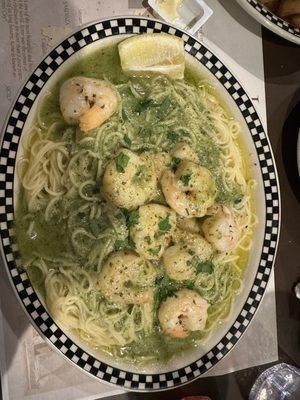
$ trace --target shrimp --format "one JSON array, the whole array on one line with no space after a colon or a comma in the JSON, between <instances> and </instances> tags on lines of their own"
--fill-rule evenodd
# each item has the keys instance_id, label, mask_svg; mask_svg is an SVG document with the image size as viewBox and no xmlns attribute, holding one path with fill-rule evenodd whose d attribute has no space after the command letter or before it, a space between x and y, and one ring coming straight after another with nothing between
<instances>
[{"instance_id":1,"label":"shrimp","mask_svg":"<svg viewBox=\"0 0 300 400\"><path fill-rule=\"evenodd\" d=\"M135 245L137 252L146 259L159 259L167 246L169 245L176 226L176 215L174 211L167 207L156 204L150 204L139 207L139 214L138 223L134 225L130 228L130 235Z\"/></svg>"},{"instance_id":2,"label":"shrimp","mask_svg":"<svg viewBox=\"0 0 300 400\"><path fill-rule=\"evenodd\" d=\"M189 253L187 249L179 245L174 245L166 249L166 250L163 254L162 259L165 271L170 278L177 281L194 280L196 277L196 270L192 267L191 263L192 257Z\"/></svg>"},{"instance_id":3,"label":"shrimp","mask_svg":"<svg viewBox=\"0 0 300 400\"><path fill-rule=\"evenodd\" d=\"M218 251L223 252L231 251L235 249L237 245L239 237L239 229L232 213L227 207L224 206L214 207L213 213L214 214L206 218L202 225L202 229L205 237Z\"/></svg>"},{"instance_id":4,"label":"shrimp","mask_svg":"<svg viewBox=\"0 0 300 400\"><path fill-rule=\"evenodd\" d=\"M153 302L153 288L151 287L154 283L156 275L156 271L154 267L150 262L145 260L138 255L132 252L120 251L110 255L102 269L99 275L97 286L98 290L110 301L123 304L141 304Z\"/></svg>"},{"instance_id":5,"label":"shrimp","mask_svg":"<svg viewBox=\"0 0 300 400\"><path fill-rule=\"evenodd\" d=\"M183 231L184 231L196 234L200 233L200 226L199 222L197 218L189 218L179 217L177 221L177 227Z\"/></svg>"},{"instance_id":6,"label":"shrimp","mask_svg":"<svg viewBox=\"0 0 300 400\"><path fill-rule=\"evenodd\" d=\"M189 218L196 217L201 217L205 215L208 209L214 202L216 195L216 188L214 180L209 170L191 161L186 160L182 160L174 173L168 170L163 173L161 180L162 191L169 206L175 210L180 216Z\"/></svg>"},{"instance_id":7,"label":"shrimp","mask_svg":"<svg viewBox=\"0 0 300 400\"><path fill-rule=\"evenodd\" d=\"M116 111L118 104L118 94L111 84L106 81L78 76L71 78L64 82L60 89L60 106L63 117L68 124L79 124L81 130L86 132L101 125Z\"/></svg>"},{"instance_id":8,"label":"shrimp","mask_svg":"<svg viewBox=\"0 0 300 400\"><path fill-rule=\"evenodd\" d=\"M109 200L119 207L131 210L135 209L141 205L155 197L157 188L157 179L153 163L149 155L138 155L127 149L121 149L115 159L109 161L105 170L102 182L104 195Z\"/></svg>"},{"instance_id":9,"label":"shrimp","mask_svg":"<svg viewBox=\"0 0 300 400\"><path fill-rule=\"evenodd\" d=\"M189 145L183 142L179 143L172 149L171 154L172 157L177 158L181 160L187 160L195 162L193 163L197 163L199 162L197 154L194 151Z\"/></svg>"},{"instance_id":10,"label":"shrimp","mask_svg":"<svg viewBox=\"0 0 300 400\"><path fill-rule=\"evenodd\" d=\"M201 235L176 230L176 233L173 238L175 244L167 249L163 254L162 258L164 267L170 278L178 281L189 280L194 280L197 274L201 272L201 268L204 262L211 260L213 253L212 246Z\"/></svg>"},{"instance_id":11,"label":"shrimp","mask_svg":"<svg viewBox=\"0 0 300 400\"><path fill-rule=\"evenodd\" d=\"M187 246L192 249L203 259L209 259L213 252L213 249L211 245L204 237L199 234L188 232L177 228L174 232L172 238L174 243L182 245Z\"/></svg>"},{"instance_id":12,"label":"shrimp","mask_svg":"<svg viewBox=\"0 0 300 400\"><path fill-rule=\"evenodd\" d=\"M177 338L185 338L193 331L203 330L205 327L208 315L207 310L210 304L195 291L186 289L183 289L175 293L174 297L170 297L162 303L159 309L158 316L159 321L164 333Z\"/></svg>"}]
</instances>

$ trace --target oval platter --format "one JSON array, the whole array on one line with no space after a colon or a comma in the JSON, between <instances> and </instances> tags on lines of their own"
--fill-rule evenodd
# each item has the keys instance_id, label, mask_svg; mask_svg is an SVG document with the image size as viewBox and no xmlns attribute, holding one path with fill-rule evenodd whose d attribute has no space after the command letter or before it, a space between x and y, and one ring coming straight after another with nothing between
<instances>
[{"instance_id":1,"label":"oval platter","mask_svg":"<svg viewBox=\"0 0 300 400\"><path fill-rule=\"evenodd\" d=\"M191 35L163 22L141 17L119 17L95 22L82 28L64 40L47 55L34 71L19 92L5 124L0 157L0 226L3 258L14 291L34 327L51 346L66 359L90 375L100 380L129 390L142 391L163 390L187 383L201 376L220 362L237 343L245 331L255 314L264 294L273 267L279 235L280 221L280 197L275 163L269 141L256 111L250 99L239 82L216 55ZM49 314L42 300L32 287L26 271L22 270L20 258L14 232L14 217L17 187L16 160L20 151L20 139L28 127L40 95L66 62L91 47L99 45L112 37L122 40L127 35L147 33L164 32L181 37L185 44L186 55L196 63L206 77L210 77L219 88L234 114L241 124L245 143L251 155L258 187L255 200L260 221L258 229L255 234L254 246L247 270L243 292L236 300L229 318L222 326L216 335L212 335L207 344L198 350L194 350L188 357L183 357L175 364L163 366L157 369L144 370L118 363L114 360L95 353L59 327Z\"/></svg>"}]
</instances>

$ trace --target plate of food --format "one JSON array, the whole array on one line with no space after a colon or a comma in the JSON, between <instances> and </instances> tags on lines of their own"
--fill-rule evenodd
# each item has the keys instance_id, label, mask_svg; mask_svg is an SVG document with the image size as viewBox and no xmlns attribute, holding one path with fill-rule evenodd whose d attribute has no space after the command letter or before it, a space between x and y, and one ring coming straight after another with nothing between
<instances>
[{"instance_id":1,"label":"plate of food","mask_svg":"<svg viewBox=\"0 0 300 400\"><path fill-rule=\"evenodd\" d=\"M191 35L167 23L141 17L120 17L99 21L81 28L53 49L39 64L19 92L5 124L0 157L1 215L0 227L4 262L15 293L34 327L58 353L90 375L102 381L133 390L162 390L186 383L202 375L217 364L236 344L253 318L265 291L275 258L280 224L280 200L277 173L269 141L252 102L239 82L216 55Z\"/></svg>"},{"instance_id":2,"label":"plate of food","mask_svg":"<svg viewBox=\"0 0 300 400\"><path fill-rule=\"evenodd\" d=\"M300 44L300 2L297 0L236 0L245 10L259 22L267 28L280 36L297 44Z\"/></svg>"}]
</instances>

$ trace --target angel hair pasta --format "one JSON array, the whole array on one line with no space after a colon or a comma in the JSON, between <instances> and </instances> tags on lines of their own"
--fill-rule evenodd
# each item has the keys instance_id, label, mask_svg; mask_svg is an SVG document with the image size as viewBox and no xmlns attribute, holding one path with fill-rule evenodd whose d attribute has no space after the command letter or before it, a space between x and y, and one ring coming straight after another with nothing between
<instances>
[{"instance_id":1,"label":"angel hair pasta","mask_svg":"<svg viewBox=\"0 0 300 400\"><path fill-rule=\"evenodd\" d=\"M242 151L239 125L222 106L213 88L187 65L183 79L170 78L167 74L153 73L140 76L125 75L121 69L117 45L111 45L79 59L44 96L39 104L33 126L25 135L22 143L24 152L18 164L19 178L21 183L16 222L18 243L23 263L35 288L45 300L48 309L54 320L77 335L89 345L118 357L140 362L168 359L175 353L201 342L230 312L232 300L241 287L256 218L253 212L251 199L254 183L249 174L249 167Z\"/></svg>"}]
</instances>

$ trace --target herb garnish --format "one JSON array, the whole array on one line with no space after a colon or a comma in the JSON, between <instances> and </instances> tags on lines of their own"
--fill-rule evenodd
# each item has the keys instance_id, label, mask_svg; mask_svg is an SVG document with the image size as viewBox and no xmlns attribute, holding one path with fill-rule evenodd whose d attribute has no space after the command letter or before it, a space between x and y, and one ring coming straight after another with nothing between
<instances>
[{"instance_id":1,"label":"herb garnish","mask_svg":"<svg viewBox=\"0 0 300 400\"><path fill-rule=\"evenodd\" d=\"M114 244L114 251L118 251L123 247L126 245L126 241L121 240L117 239Z\"/></svg>"},{"instance_id":2,"label":"herb garnish","mask_svg":"<svg viewBox=\"0 0 300 400\"><path fill-rule=\"evenodd\" d=\"M134 225L138 224L139 220L139 211L137 210L135 210L128 213L127 225L129 229L131 227Z\"/></svg>"},{"instance_id":3,"label":"herb garnish","mask_svg":"<svg viewBox=\"0 0 300 400\"><path fill-rule=\"evenodd\" d=\"M77 217L81 219L85 218L85 213L81 212L78 212L77 215Z\"/></svg>"},{"instance_id":4,"label":"herb garnish","mask_svg":"<svg viewBox=\"0 0 300 400\"><path fill-rule=\"evenodd\" d=\"M149 107L154 104L154 101L151 99L147 99L145 100L144 100L138 103L135 110L136 110L136 112L140 114L141 112L145 110Z\"/></svg>"},{"instance_id":5,"label":"herb garnish","mask_svg":"<svg viewBox=\"0 0 300 400\"><path fill-rule=\"evenodd\" d=\"M144 238L148 245L150 245L152 241L150 236L148 235L146 236L144 237L146 238Z\"/></svg>"},{"instance_id":6,"label":"herb garnish","mask_svg":"<svg viewBox=\"0 0 300 400\"><path fill-rule=\"evenodd\" d=\"M180 180L183 182L184 186L188 186L189 184L190 178L191 180L191 175L185 175L181 176Z\"/></svg>"},{"instance_id":7,"label":"herb garnish","mask_svg":"<svg viewBox=\"0 0 300 400\"><path fill-rule=\"evenodd\" d=\"M132 304L129 305L127 310L128 314L131 314L133 310L134 305Z\"/></svg>"},{"instance_id":8,"label":"herb garnish","mask_svg":"<svg viewBox=\"0 0 300 400\"><path fill-rule=\"evenodd\" d=\"M168 112L169 108L171 105L171 100L167 96L162 102L157 110L157 116L159 117L163 117Z\"/></svg>"},{"instance_id":9,"label":"herb garnish","mask_svg":"<svg viewBox=\"0 0 300 400\"><path fill-rule=\"evenodd\" d=\"M167 135L167 139L172 143L177 143L177 142L179 138L179 134L174 132L168 132Z\"/></svg>"},{"instance_id":10,"label":"herb garnish","mask_svg":"<svg viewBox=\"0 0 300 400\"><path fill-rule=\"evenodd\" d=\"M181 159L176 157L172 157L171 164L171 168L173 171L177 171L176 170L181 161Z\"/></svg>"},{"instance_id":11,"label":"herb garnish","mask_svg":"<svg viewBox=\"0 0 300 400\"><path fill-rule=\"evenodd\" d=\"M129 158L126 154L122 153L120 153L116 159L116 168L119 173L124 173L125 169L128 164L129 160Z\"/></svg>"},{"instance_id":12,"label":"herb garnish","mask_svg":"<svg viewBox=\"0 0 300 400\"><path fill-rule=\"evenodd\" d=\"M156 256L158 255L160 251L162 246L160 244L159 246L155 247L157 248L149 249L149 251L152 255Z\"/></svg>"},{"instance_id":13,"label":"herb garnish","mask_svg":"<svg viewBox=\"0 0 300 400\"><path fill-rule=\"evenodd\" d=\"M131 146L132 142L130 138L129 138L127 134L125 134L124 137L124 142L129 146Z\"/></svg>"},{"instance_id":14,"label":"herb garnish","mask_svg":"<svg viewBox=\"0 0 300 400\"><path fill-rule=\"evenodd\" d=\"M161 233L165 233L169 231L171 229L171 225L169 221L169 219L170 215L169 215L165 218L160 220L158 224L159 230Z\"/></svg>"},{"instance_id":15,"label":"herb garnish","mask_svg":"<svg viewBox=\"0 0 300 400\"><path fill-rule=\"evenodd\" d=\"M155 282L156 287L157 285L156 298L156 302L159 304L164 301L169 297L174 296L176 292L179 288L179 283L177 282L172 282L169 277L168 277L164 275L157 275Z\"/></svg>"},{"instance_id":16,"label":"herb garnish","mask_svg":"<svg viewBox=\"0 0 300 400\"><path fill-rule=\"evenodd\" d=\"M127 209L121 209L119 213L115 216L121 221L121 218L125 218L125 222L128 228L129 228L134 225L138 224L139 220L139 210L128 211Z\"/></svg>"},{"instance_id":17,"label":"herb garnish","mask_svg":"<svg viewBox=\"0 0 300 400\"><path fill-rule=\"evenodd\" d=\"M206 273L210 274L213 272L214 266L213 262L209 260L204 261L200 261L197 257L192 258L194 259L188 261L187 264L187 265L191 265L194 269L195 268L197 276L200 273Z\"/></svg>"},{"instance_id":18,"label":"herb garnish","mask_svg":"<svg viewBox=\"0 0 300 400\"><path fill-rule=\"evenodd\" d=\"M139 165L137 169L137 171L132 179L132 182L141 185L147 176L147 166L145 165Z\"/></svg>"},{"instance_id":19,"label":"herb garnish","mask_svg":"<svg viewBox=\"0 0 300 400\"><path fill-rule=\"evenodd\" d=\"M124 222L124 219L126 223L126 218L125 214L122 210L118 210L120 211L114 216L121 222Z\"/></svg>"},{"instance_id":20,"label":"herb garnish","mask_svg":"<svg viewBox=\"0 0 300 400\"><path fill-rule=\"evenodd\" d=\"M124 123L127 119L128 120L127 114L126 113L124 109L122 109L122 114L121 114L122 116L122 120Z\"/></svg>"}]
</instances>

